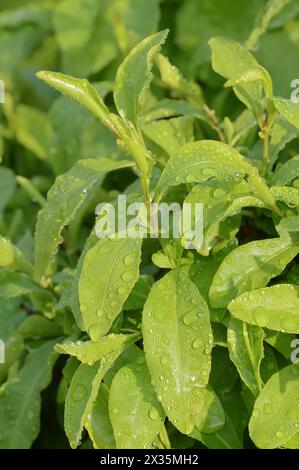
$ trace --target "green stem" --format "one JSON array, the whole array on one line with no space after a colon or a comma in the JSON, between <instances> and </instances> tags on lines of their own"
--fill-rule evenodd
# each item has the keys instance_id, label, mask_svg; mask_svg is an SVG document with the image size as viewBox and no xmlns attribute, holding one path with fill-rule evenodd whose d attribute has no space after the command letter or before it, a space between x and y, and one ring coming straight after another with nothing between
<instances>
[{"instance_id":1,"label":"green stem","mask_svg":"<svg viewBox=\"0 0 299 470\"><path fill-rule=\"evenodd\" d=\"M159 437L161 442L163 445L165 449L171 449L171 444L169 440L168 434L166 428L164 423L159 433Z\"/></svg>"},{"instance_id":2,"label":"green stem","mask_svg":"<svg viewBox=\"0 0 299 470\"><path fill-rule=\"evenodd\" d=\"M263 131L264 135L263 144L263 172L265 173L267 168L269 155L269 139L270 135L269 129L264 129Z\"/></svg>"}]
</instances>

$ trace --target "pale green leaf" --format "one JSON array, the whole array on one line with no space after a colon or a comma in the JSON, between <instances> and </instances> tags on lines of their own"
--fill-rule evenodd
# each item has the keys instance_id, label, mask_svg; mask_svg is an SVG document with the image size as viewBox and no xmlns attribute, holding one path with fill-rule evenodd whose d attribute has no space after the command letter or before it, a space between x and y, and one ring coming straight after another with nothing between
<instances>
[{"instance_id":1,"label":"pale green leaf","mask_svg":"<svg viewBox=\"0 0 299 470\"><path fill-rule=\"evenodd\" d=\"M109 400L109 389L103 384L101 384L96 400L93 406L91 414L87 418L85 426L92 441L95 449L115 449L115 440L112 426L109 415L109 410L108 406Z\"/></svg>"},{"instance_id":2,"label":"pale green leaf","mask_svg":"<svg viewBox=\"0 0 299 470\"><path fill-rule=\"evenodd\" d=\"M153 448L153 442L160 430L165 418L165 414L161 405L158 401L153 387L151 383L151 378L143 355L140 358L119 370L112 381L109 399L109 412L115 436L117 448L122 449L148 449Z\"/></svg>"},{"instance_id":3,"label":"pale green leaf","mask_svg":"<svg viewBox=\"0 0 299 470\"><path fill-rule=\"evenodd\" d=\"M299 109L297 104L287 99L277 97L275 98L274 99L274 103L275 107L280 114L289 122L298 129L299 127Z\"/></svg>"},{"instance_id":4,"label":"pale green leaf","mask_svg":"<svg viewBox=\"0 0 299 470\"><path fill-rule=\"evenodd\" d=\"M219 36L210 39L209 44L212 50L212 66L215 71L227 79L232 79L246 72L250 69L256 69L259 65L253 55L243 46L234 40ZM259 81L235 86L234 90L237 96L250 110L254 112L255 116L259 118L261 114L262 88L262 83Z\"/></svg>"},{"instance_id":5,"label":"pale green leaf","mask_svg":"<svg viewBox=\"0 0 299 470\"><path fill-rule=\"evenodd\" d=\"M265 327L273 330L291 333L297 333L299 329L299 287L291 284L280 284L261 289L257 289L243 294L231 302L228 307L233 316L245 322L262 327Z\"/></svg>"},{"instance_id":6,"label":"pale green leaf","mask_svg":"<svg viewBox=\"0 0 299 470\"><path fill-rule=\"evenodd\" d=\"M263 344L264 334L263 330L259 327L247 324L234 318L231 318L228 327L227 332L228 346L230 358L235 365L241 378L254 395L257 396L262 387L262 380L260 374L260 367L264 354Z\"/></svg>"},{"instance_id":7,"label":"pale green leaf","mask_svg":"<svg viewBox=\"0 0 299 470\"><path fill-rule=\"evenodd\" d=\"M148 37L138 44L129 54L119 68L116 77L114 94L114 98L119 114L124 118L137 126L144 93L149 86L152 78L151 70L154 56L159 50L162 44L165 42L168 32L167 30L155 34Z\"/></svg>"},{"instance_id":8,"label":"pale green leaf","mask_svg":"<svg viewBox=\"0 0 299 470\"><path fill-rule=\"evenodd\" d=\"M81 363L90 365L91 366L98 361L104 356L120 349L125 345L136 341L141 337L138 333L136 334L127 335L121 334L111 334L102 338L98 342L84 341L78 341L76 342L66 341L55 346L56 351L62 354L68 354L76 357Z\"/></svg>"},{"instance_id":9,"label":"pale green leaf","mask_svg":"<svg viewBox=\"0 0 299 470\"><path fill-rule=\"evenodd\" d=\"M70 442L71 447L75 448L79 445L83 428L89 420L95 403L102 380L106 373L112 366L114 362L122 352L124 347L108 354L92 366L85 364L80 364L73 376L67 395L65 405L65 414L64 419L65 427L65 431Z\"/></svg>"},{"instance_id":10,"label":"pale green leaf","mask_svg":"<svg viewBox=\"0 0 299 470\"><path fill-rule=\"evenodd\" d=\"M208 309L206 304L195 285L187 277L183 270L176 269L170 272L154 285L145 305L143 315L143 325L144 347L148 366L159 398L170 421L182 432L187 434L191 433L195 425L196 417L200 412L204 402L205 386L208 382L210 370L211 352L213 341Z\"/></svg>"},{"instance_id":11,"label":"pale green leaf","mask_svg":"<svg viewBox=\"0 0 299 470\"><path fill-rule=\"evenodd\" d=\"M215 275L211 285L209 294L211 305L215 308L226 307L229 302L239 295L247 291L266 286L272 278L278 276L299 252L299 242L289 237L262 240L254 241L238 247L234 250L224 259ZM239 262L242 258L242 263Z\"/></svg>"},{"instance_id":12,"label":"pale green leaf","mask_svg":"<svg viewBox=\"0 0 299 470\"><path fill-rule=\"evenodd\" d=\"M139 267L141 256L141 252L142 238L106 238L99 240L97 244L89 250L84 259L83 266L79 283L79 297L84 327L94 341L108 332L112 324L122 309L123 305L139 276Z\"/></svg>"},{"instance_id":13,"label":"pale green leaf","mask_svg":"<svg viewBox=\"0 0 299 470\"><path fill-rule=\"evenodd\" d=\"M299 369L297 365L290 365L273 375L267 383L257 399L255 403L253 412L249 424L249 430L251 438L257 447L264 449L271 449L279 447L298 433L299 414L298 397L299 375Z\"/></svg>"},{"instance_id":14,"label":"pale green leaf","mask_svg":"<svg viewBox=\"0 0 299 470\"><path fill-rule=\"evenodd\" d=\"M60 92L82 105L96 117L105 125L109 128L114 129L108 108L107 108L99 94L86 79L80 79L76 78L56 72L41 71L37 73L37 77Z\"/></svg>"}]
</instances>

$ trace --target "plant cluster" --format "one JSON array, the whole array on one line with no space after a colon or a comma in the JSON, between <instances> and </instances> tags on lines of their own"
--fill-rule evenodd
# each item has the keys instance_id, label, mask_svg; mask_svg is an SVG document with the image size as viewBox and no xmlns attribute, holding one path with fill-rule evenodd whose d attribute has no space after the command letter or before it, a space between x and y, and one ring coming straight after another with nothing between
<instances>
[{"instance_id":1,"label":"plant cluster","mask_svg":"<svg viewBox=\"0 0 299 470\"><path fill-rule=\"evenodd\" d=\"M294 55L298 53L299 6L297 0L235 1L64 0L27 3L11 2L11 9L0 12L0 75L5 85L5 100L0 112L0 337L5 347L5 363L0 365L0 448L61 447L106 449L155 448L299 448L299 367L296 363L296 335L299 331L299 273L297 257L299 250L299 105L290 97ZM184 249L184 240L173 238L97 238L95 208L101 201L118 205L118 194L125 194L131 203L142 201L149 211L153 203L204 204L203 244L195 250ZM280 45L290 69L280 67L275 43Z\"/></svg>"}]
</instances>

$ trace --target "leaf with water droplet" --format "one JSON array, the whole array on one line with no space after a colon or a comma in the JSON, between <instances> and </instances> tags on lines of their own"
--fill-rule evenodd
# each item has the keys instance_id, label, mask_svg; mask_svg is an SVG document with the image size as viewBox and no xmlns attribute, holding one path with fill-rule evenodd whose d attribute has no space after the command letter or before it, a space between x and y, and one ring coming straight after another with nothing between
<instances>
[{"instance_id":1,"label":"leaf with water droplet","mask_svg":"<svg viewBox=\"0 0 299 470\"><path fill-rule=\"evenodd\" d=\"M79 79L61 73L45 71L41 71L37 73L37 77L51 86L61 93L76 101L83 106L101 121L105 126L112 128L114 127L110 116L110 113L99 94L86 79Z\"/></svg>"},{"instance_id":2,"label":"leaf with water droplet","mask_svg":"<svg viewBox=\"0 0 299 470\"><path fill-rule=\"evenodd\" d=\"M233 316L245 322L262 327L268 328L273 330L296 334L299 330L299 286L288 284L278 284L271 287L261 289L257 289L243 294L231 302L228 307Z\"/></svg>"},{"instance_id":3,"label":"leaf with water droplet","mask_svg":"<svg viewBox=\"0 0 299 470\"><path fill-rule=\"evenodd\" d=\"M116 440L117 448L124 449L152 448L153 442L161 428L165 418L164 410L158 400L151 382L151 378L143 356L142 355L143 362L140 357L137 361L132 362L119 370L112 381L109 400L109 406L110 416ZM117 408L118 412L114 413Z\"/></svg>"},{"instance_id":4,"label":"leaf with water droplet","mask_svg":"<svg viewBox=\"0 0 299 470\"><path fill-rule=\"evenodd\" d=\"M39 279L47 272L53 260L54 255L60 242L61 233L64 226L68 224L76 212L83 202L82 195L84 189L87 190L94 186L97 182L101 181L107 172L132 166L132 162L126 161L115 161L104 158L100 160L87 159L77 162L71 170L57 178L54 184L48 193L47 202L44 208L39 212L37 221L36 230L35 257L35 270L36 278Z\"/></svg>"},{"instance_id":5,"label":"leaf with water droplet","mask_svg":"<svg viewBox=\"0 0 299 470\"><path fill-rule=\"evenodd\" d=\"M212 66L215 71L227 79L231 79L237 77L251 69L259 68L259 65L254 56L244 46L232 39L219 36L210 39L209 44L212 50ZM262 81L256 81L252 83L245 83L235 84L234 91L237 96L255 115L259 120L262 116L262 109L261 104L263 96Z\"/></svg>"},{"instance_id":6,"label":"leaf with water droplet","mask_svg":"<svg viewBox=\"0 0 299 470\"><path fill-rule=\"evenodd\" d=\"M288 160L287 162L280 166L278 168L275 172L271 180L272 185L276 186L280 186L289 185L294 179L298 178L299 170L299 155L296 156Z\"/></svg>"},{"instance_id":7,"label":"leaf with water droplet","mask_svg":"<svg viewBox=\"0 0 299 470\"><path fill-rule=\"evenodd\" d=\"M251 194L251 189L248 184L244 179L238 182L232 178L228 178L224 180L212 179L193 187L192 190L183 202L195 207L195 204L203 204L204 215L203 220L203 242L197 251L204 256L207 256L221 238L220 232L224 221L240 213L243 208L248 207L265 207L265 203ZM194 230L197 222L194 215L192 214L191 222L192 230Z\"/></svg>"},{"instance_id":8,"label":"leaf with water droplet","mask_svg":"<svg viewBox=\"0 0 299 470\"><path fill-rule=\"evenodd\" d=\"M196 429L201 432L206 434L210 434L214 433L218 431L224 426L225 422L225 414L223 408L219 399L211 385L207 385L206 390L204 402L202 409L196 420Z\"/></svg>"},{"instance_id":9,"label":"leaf with water droplet","mask_svg":"<svg viewBox=\"0 0 299 470\"><path fill-rule=\"evenodd\" d=\"M213 279L209 295L212 307L217 308L226 307L229 302L239 295L247 291L266 286L273 277L278 276L299 252L299 240L289 237L278 238L254 241L238 247L230 253L222 262Z\"/></svg>"},{"instance_id":10,"label":"leaf with water droplet","mask_svg":"<svg viewBox=\"0 0 299 470\"><path fill-rule=\"evenodd\" d=\"M297 128L299 128L299 110L297 104L287 99L279 97L275 97L273 102L275 107L280 114L290 123Z\"/></svg>"},{"instance_id":11,"label":"leaf with water droplet","mask_svg":"<svg viewBox=\"0 0 299 470\"><path fill-rule=\"evenodd\" d=\"M148 88L152 78L151 70L154 56L159 50L166 39L169 30L166 30L147 37L133 48L118 69L115 82L114 97L115 103L119 113L122 117L138 127L138 119L140 114L140 110L144 93Z\"/></svg>"},{"instance_id":12,"label":"leaf with water droplet","mask_svg":"<svg viewBox=\"0 0 299 470\"><path fill-rule=\"evenodd\" d=\"M102 383L99 390L98 394L91 411L90 415L88 415L85 425L91 440L95 449L115 449L115 440L112 426L109 415L108 403L109 401L109 390L107 386Z\"/></svg>"},{"instance_id":13,"label":"leaf with water droplet","mask_svg":"<svg viewBox=\"0 0 299 470\"><path fill-rule=\"evenodd\" d=\"M294 364L286 367L273 375L262 390L255 403L253 412L249 424L249 430L250 436L257 447L264 449L273 449L281 446L288 440L297 434L298 430L297 424L299 423L299 400L298 396L299 378L299 367ZM271 405L271 412L269 412Z\"/></svg>"},{"instance_id":14,"label":"leaf with water droplet","mask_svg":"<svg viewBox=\"0 0 299 470\"><path fill-rule=\"evenodd\" d=\"M208 382L210 370L212 341L212 335L208 307L196 287L187 276L184 270L174 269L165 276L154 285L144 307L143 316L143 326L144 346L147 362L155 388L167 415L171 422L182 432L188 434L193 430L198 415L204 403L205 387Z\"/></svg>"},{"instance_id":15,"label":"leaf with water droplet","mask_svg":"<svg viewBox=\"0 0 299 470\"><path fill-rule=\"evenodd\" d=\"M124 303L139 277L139 266L141 258L141 254L142 238L105 238L99 240L97 244L89 250L84 259L83 266L79 283L79 296L84 327L94 341L108 332L113 322L121 311ZM127 260L129 255L133 255L135 260L128 266ZM126 286L126 292L119 289ZM90 282L93 276L94 281Z\"/></svg>"},{"instance_id":16,"label":"leaf with water droplet","mask_svg":"<svg viewBox=\"0 0 299 470\"><path fill-rule=\"evenodd\" d=\"M260 373L260 367L264 354L263 344L264 334L262 328L248 324L231 317L227 331L228 347L231 361L235 364L241 378L254 395L257 396L263 385Z\"/></svg>"},{"instance_id":17,"label":"leaf with water droplet","mask_svg":"<svg viewBox=\"0 0 299 470\"><path fill-rule=\"evenodd\" d=\"M206 140L201 140L183 145L168 161L163 171L155 189L156 199L160 200L169 187L181 184L197 182L201 183L206 181L213 177L222 178L234 178L241 179L247 175L249 184L252 194L260 199L275 211L277 211L274 198L265 182L260 176L256 168L251 165L239 152L230 146L221 142Z\"/></svg>"},{"instance_id":18,"label":"leaf with water droplet","mask_svg":"<svg viewBox=\"0 0 299 470\"><path fill-rule=\"evenodd\" d=\"M91 366L84 364L79 365L72 378L72 380L66 396L64 420L65 431L72 448L76 448L79 444L83 428L86 424L88 417L92 412L93 406L96 400L101 382L106 373L113 365L115 361L123 351L128 344L124 344L121 348L106 355L102 359Z\"/></svg>"},{"instance_id":19,"label":"leaf with water droplet","mask_svg":"<svg viewBox=\"0 0 299 470\"><path fill-rule=\"evenodd\" d=\"M100 338L97 342L87 341L71 342L67 341L55 346L56 351L62 354L68 354L77 357L80 362L84 364L92 365L106 355L134 342L135 342L142 336L138 333L125 335L126 334L111 334Z\"/></svg>"}]
</instances>

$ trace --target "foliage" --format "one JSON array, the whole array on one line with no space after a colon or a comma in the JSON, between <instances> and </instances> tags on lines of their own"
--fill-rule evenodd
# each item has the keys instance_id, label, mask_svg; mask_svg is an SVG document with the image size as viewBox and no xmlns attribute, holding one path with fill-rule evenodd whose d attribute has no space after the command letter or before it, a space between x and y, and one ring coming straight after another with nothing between
<instances>
[{"instance_id":1,"label":"foliage","mask_svg":"<svg viewBox=\"0 0 299 470\"><path fill-rule=\"evenodd\" d=\"M299 9L297 0L246 1L174 0L51 0L16 2L0 8L0 77L5 83L5 102L0 109L0 339L5 343L5 363L0 364L0 448L60 447L129 448L298 448L299 410L299 368L290 361L299 327L299 170L299 108L290 98L290 85L299 66L298 41ZM157 202L200 203L204 205L203 244L189 251L183 238L97 238L95 208L101 202L117 204L117 195L125 193L132 202L142 201L148 211Z\"/></svg>"}]
</instances>

